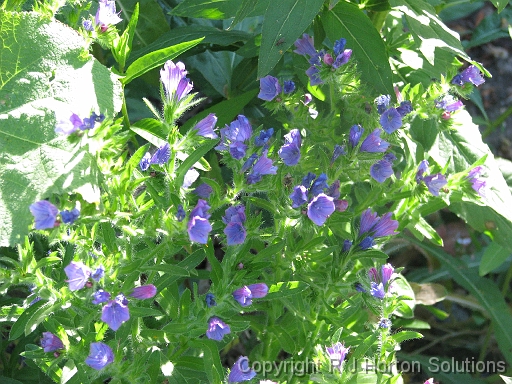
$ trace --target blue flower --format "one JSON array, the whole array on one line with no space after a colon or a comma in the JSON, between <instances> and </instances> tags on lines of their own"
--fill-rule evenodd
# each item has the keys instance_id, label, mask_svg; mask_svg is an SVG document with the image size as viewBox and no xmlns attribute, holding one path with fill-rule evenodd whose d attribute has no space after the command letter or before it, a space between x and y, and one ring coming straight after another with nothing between
<instances>
[{"instance_id":1,"label":"blue flower","mask_svg":"<svg viewBox=\"0 0 512 384\"><path fill-rule=\"evenodd\" d=\"M177 208L176 217L177 221L179 222L183 221L186 216L186 213L182 205L180 203Z\"/></svg>"},{"instance_id":2,"label":"blue flower","mask_svg":"<svg viewBox=\"0 0 512 384\"><path fill-rule=\"evenodd\" d=\"M385 329L389 329L392 325L392 324L391 320L384 318L383 318L379 321L378 326L380 328Z\"/></svg>"},{"instance_id":3,"label":"blue flower","mask_svg":"<svg viewBox=\"0 0 512 384\"><path fill-rule=\"evenodd\" d=\"M41 347L43 348L44 352L52 352L60 349L64 349L64 346L60 338L50 332L43 332L43 336L40 341Z\"/></svg>"},{"instance_id":4,"label":"blue flower","mask_svg":"<svg viewBox=\"0 0 512 384\"><path fill-rule=\"evenodd\" d=\"M256 376L256 372L249 367L248 358L242 355L234 364L232 367L228 377L228 383L236 383L244 381L252 380Z\"/></svg>"},{"instance_id":5,"label":"blue flower","mask_svg":"<svg viewBox=\"0 0 512 384\"><path fill-rule=\"evenodd\" d=\"M222 219L225 224L227 224L226 228L224 229L224 233L227 238L227 245L232 245L241 244L245 241L246 235L246 230L243 225L246 219L245 212L245 208L243 205L239 205L235 207L230 207L225 211L225 215Z\"/></svg>"},{"instance_id":6,"label":"blue flower","mask_svg":"<svg viewBox=\"0 0 512 384\"><path fill-rule=\"evenodd\" d=\"M333 154L331 158L330 164L332 167L332 165L340 155L344 155L346 154L345 147L337 144L334 147Z\"/></svg>"},{"instance_id":7,"label":"blue flower","mask_svg":"<svg viewBox=\"0 0 512 384\"><path fill-rule=\"evenodd\" d=\"M345 348L343 344L338 342L331 347L326 347L326 351L330 361L333 369L338 368L341 372L343 360L345 360L346 356L349 351L349 347Z\"/></svg>"},{"instance_id":8,"label":"blue flower","mask_svg":"<svg viewBox=\"0 0 512 384\"><path fill-rule=\"evenodd\" d=\"M218 305L217 304L215 300L215 296L211 293L207 293L205 297L205 301L208 308Z\"/></svg>"},{"instance_id":9,"label":"blue flower","mask_svg":"<svg viewBox=\"0 0 512 384\"><path fill-rule=\"evenodd\" d=\"M345 38L341 38L338 40L336 40L333 47L334 55L337 56L345 50L346 40Z\"/></svg>"},{"instance_id":10,"label":"blue flower","mask_svg":"<svg viewBox=\"0 0 512 384\"><path fill-rule=\"evenodd\" d=\"M352 244L353 244L351 240L345 240L343 243L342 252L348 252L352 246Z\"/></svg>"},{"instance_id":11,"label":"blue flower","mask_svg":"<svg viewBox=\"0 0 512 384\"><path fill-rule=\"evenodd\" d=\"M388 161L384 160L380 160L374 164L370 167L370 174L377 182L382 183L393 174L392 164Z\"/></svg>"},{"instance_id":12,"label":"blue flower","mask_svg":"<svg viewBox=\"0 0 512 384\"><path fill-rule=\"evenodd\" d=\"M86 358L85 363L94 369L99 370L110 364L114 361L114 357L112 349L106 344L101 342L93 342L90 346L90 355Z\"/></svg>"},{"instance_id":13,"label":"blue flower","mask_svg":"<svg viewBox=\"0 0 512 384\"><path fill-rule=\"evenodd\" d=\"M139 164L140 167L142 171L146 171L149 167L151 163L151 154L148 152L146 152Z\"/></svg>"},{"instance_id":14,"label":"blue flower","mask_svg":"<svg viewBox=\"0 0 512 384\"><path fill-rule=\"evenodd\" d=\"M377 283L372 281L370 291L371 295L379 299L384 299L385 295L385 291L382 282L378 284Z\"/></svg>"},{"instance_id":15,"label":"blue flower","mask_svg":"<svg viewBox=\"0 0 512 384\"><path fill-rule=\"evenodd\" d=\"M111 296L109 292L107 292L102 289L98 289L98 290L94 292L92 296L93 298L92 303L94 304L98 304L103 303L109 300Z\"/></svg>"},{"instance_id":16,"label":"blue flower","mask_svg":"<svg viewBox=\"0 0 512 384\"><path fill-rule=\"evenodd\" d=\"M305 186L308 190L311 186L311 183L315 180L316 176L314 173L308 172L308 174L302 178L301 185Z\"/></svg>"},{"instance_id":17,"label":"blue flower","mask_svg":"<svg viewBox=\"0 0 512 384\"><path fill-rule=\"evenodd\" d=\"M362 249L360 250L365 250L370 248L374 246L375 245L374 238L370 236L367 236L360 242L359 247Z\"/></svg>"},{"instance_id":18,"label":"blue flower","mask_svg":"<svg viewBox=\"0 0 512 384\"><path fill-rule=\"evenodd\" d=\"M358 144L362 135L364 132L364 128L360 125L354 125L350 128L349 135L349 142L352 148L355 148Z\"/></svg>"},{"instance_id":19,"label":"blue flower","mask_svg":"<svg viewBox=\"0 0 512 384\"><path fill-rule=\"evenodd\" d=\"M385 287L389 281L390 280L393 273L394 273L394 269L391 264L387 263L381 267L381 270L382 282Z\"/></svg>"},{"instance_id":20,"label":"blue flower","mask_svg":"<svg viewBox=\"0 0 512 384\"><path fill-rule=\"evenodd\" d=\"M303 185L299 185L294 188L294 192L289 196L292 201L292 208L297 208L304 204L304 203L308 202L307 193L307 189Z\"/></svg>"},{"instance_id":21,"label":"blue flower","mask_svg":"<svg viewBox=\"0 0 512 384\"><path fill-rule=\"evenodd\" d=\"M308 205L307 214L310 219L317 225L320 226L324 224L327 219L335 210L335 206L333 202L333 198L326 195L322 193L320 193L312 199Z\"/></svg>"},{"instance_id":22,"label":"blue flower","mask_svg":"<svg viewBox=\"0 0 512 384\"><path fill-rule=\"evenodd\" d=\"M303 36L301 39L297 39L294 43L294 44L296 48L293 52L304 56L308 55L310 56L314 56L318 53L314 47L313 42L313 38L307 34L303 34Z\"/></svg>"},{"instance_id":23,"label":"blue flower","mask_svg":"<svg viewBox=\"0 0 512 384\"><path fill-rule=\"evenodd\" d=\"M218 139L218 135L214 131L217 122L217 118L215 114L211 113L201 120L195 125L193 129L196 130L198 135L204 137L212 139Z\"/></svg>"},{"instance_id":24,"label":"blue flower","mask_svg":"<svg viewBox=\"0 0 512 384\"><path fill-rule=\"evenodd\" d=\"M394 108L389 108L382 114L379 121L383 129L389 134L399 129L402 125L402 118L399 112Z\"/></svg>"},{"instance_id":25,"label":"blue flower","mask_svg":"<svg viewBox=\"0 0 512 384\"><path fill-rule=\"evenodd\" d=\"M210 216L207 211L208 211L210 207L205 200L199 199L197 205L192 211L189 216L189 220L187 225L187 229L189 236L190 240L202 244L206 244L208 239L209 231L211 233L212 227L208 220Z\"/></svg>"},{"instance_id":26,"label":"blue flower","mask_svg":"<svg viewBox=\"0 0 512 384\"><path fill-rule=\"evenodd\" d=\"M116 12L115 1L113 0L100 0L98 9L95 16L95 22L97 26L99 26L102 32L106 31L110 25L114 25L122 21L122 20Z\"/></svg>"},{"instance_id":27,"label":"blue flower","mask_svg":"<svg viewBox=\"0 0 512 384\"><path fill-rule=\"evenodd\" d=\"M248 184L253 184L260 180L261 180L261 176L271 174L277 174L277 166L273 166L272 160L267 157L267 151L265 150L257 161L253 167L251 174L248 176L247 180Z\"/></svg>"},{"instance_id":28,"label":"blue flower","mask_svg":"<svg viewBox=\"0 0 512 384\"><path fill-rule=\"evenodd\" d=\"M164 68L160 72L160 79L163 85L166 97L167 97L167 102L174 102L179 101L186 97L189 94L193 87L186 76L187 72L185 69L185 65L181 62L174 63L171 59L164 64Z\"/></svg>"},{"instance_id":29,"label":"blue flower","mask_svg":"<svg viewBox=\"0 0 512 384\"><path fill-rule=\"evenodd\" d=\"M471 65L457 75L452 79L451 83L457 85L462 86L466 83L471 83L476 86L480 85L485 82L485 81L479 69L475 65Z\"/></svg>"},{"instance_id":30,"label":"blue flower","mask_svg":"<svg viewBox=\"0 0 512 384\"><path fill-rule=\"evenodd\" d=\"M241 222L241 223L245 222L246 218L245 211L245 207L241 204L236 206L232 206L226 209L225 214L226 215L222 217L222 221L226 224L230 222Z\"/></svg>"},{"instance_id":31,"label":"blue flower","mask_svg":"<svg viewBox=\"0 0 512 384\"><path fill-rule=\"evenodd\" d=\"M92 273L91 277L94 281L99 282L100 279L103 278L105 269L104 269L103 265L101 265L93 272L95 273Z\"/></svg>"},{"instance_id":32,"label":"blue flower","mask_svg":"<svg viewBox=\"0 0 512 384\"><path fill-rule=\"evenodd\" d=\"M230 327L220 319L217 317L210 317L208 324L208 329L206 333L207 338L218 341L222 340L224 336L230 333Z\"/></svg>"},{"instance_id":33,"label":"blue flower","mask_svg":"<svg viewBox=\"0 0 512 384\"><path fill-rule=\"evenodd\" d=\"M378 113L382 115L387 109L389 105L390 101L390 95L382 95L378 97L374 101L377 106L377 109Z\"/></svg>"},{"instance_id":34,"label":"blue flower","mask_svg":"<svg viewBox=\"0 0 512 384\"><path fill-rule=\"evenodd\" d=\"M337 56L333 64L332 65L333 68L336 69L345 64L349 61L350 57L351 57L352 51L351 49L346 49L346 50Z\"/></svg>"},{"instance_id":35,"label":"blue flower","mask_svg":"<svg viewBox=\"0 0 512 384\"><path fill-rule=\"evenodd\" d=\"M462 101L455 99L453 96L449 95L445 95L441 100L437 100L435 103L435 107L441 109L442 109L447 112L453 112L463 107L463 105Z\"/></svg>"},{"instance_id":36,"label":"blue flower","mask_svg":"<svg viewBox=\"0 0 512 384\"><path fill-rule=\"evenodd\" d=\"M71 263L64 268L65 273L68 278L67 282L69 283L69 289L72 291L78 290L83 288L91 275L91 271L89 267L85 266L82 262L76 262L72 261Z\"/></svg>"},{"instance_id":37,"label":"blue flower","mask_svg":"<svg viewBox=\"0 0 512 384\"><path fill-rule=\"evenodd\" d=\"M483 172L483 170L482 166L477 166L471 170L466 178L471 184L473 190L479 195L484 198L486 197L485 189L486 189L487 184L486 180L485 180L480 177Z\"/></svg>"},{"instance_id":38,"label":"blue flower","mask_svg":"<svg viewBox=\"0 0 512 384\"><path fill-rule=\"evenodd\" d=\"M83 28L88 31L91 32L95 29L94 28L93 24L91 20L83 20L82 23Z\"/></svg>"},{"instance_id":39,"label":"blue flower","mask_svg":"<svg viewBox=\"0 0 512 384\"><path fill-rule=\"evenodd\" d=\"M316 196L321 193L327 188L329 187L327 183L327 176L325 173L321 173L316 179L313 183L309 191L309 192L312 196Z\"/></svg>"},{"instance_id":40,"label":"blue flower","mask_svg":"<svg viewBox=\"0 0 512 384\"><path fill-rule=\"evenodd\" d=\"M444 187L447 183L445 176L440 173L437 173L437 174L426 176L423 179L429 191L435 196L439 196L439 192L442 187Z\"/></svg>"},{"instance_id":41,"label":"blue flower","mask_svg":"<svg viewBox=\"0 0 512 384\"><path fill-rule=\"evenodd\" d=\"M278 79L272 76L268 75L260 79L260 91L257 98L268 101L272 101L275 97L281 93L281 87L279 83Z\"/></svg>"},{"instance_id":42,"label":"blue flower","mask_svg":"<svg viewBox=\"0 0 512 384\"><path fill-rule=\"evenodd\" d=\"M266 296L268 292L269 288L268 287L265 283L256 283L248 286L248 288L251 292L252 299L253 298L262 298Z\"/></svg>"},{"instance_id":43,"label":"blue flower","mask_svg":"<svg viewBox=\"0 0 512 384\"><path fill-rule=\"evenodd\" d=\"M151 158L150 163L153 164L158 164L162 165L168 162L170 158L171 153L170 151L170 147L169 143L166 143L158 149L153 155Z\"/></svg>"},{"instance_id":44,"label":"blue flower","mask_svg":"<svg viewBox=\"0 0 512 384\"><path fill-rule=\"evenodd\" d=\"M257 153L253 153L244 163L241 169L241 173L243 173L247 171L247 170L251 168L258 158L258 157Z\"/></svg>"},{"instance_id":45,"label":"blue flower","mask_svg":"<svg viewBox=\"0 0 512 384\"><path fill-rule=\"evenodd\" d=\"M274 128L270 128L267 130L262 130L260 131L258 136L255 137L254 141L254 145L257 146L263 146L267 145L268 142L274 132Z\"/></svg>"},{"instance_id":46,"label":"blue flower","mask_svg":"<svg viewBox=\"0 0 512 384\"><path fill-rule=\"evenodd\" d=\"M252 304L252 294L250 290L247 286L244 286L234 291L233 294L234 299L243 307L248 306Z\"/></svg>"},{"instance_id":47,"label":"blue flower","mask_svg":"<svg viewBox=\"0 0 512 384\"><path fill-rule=\"evenodd\" d=\"M284 94L289 94L293 92L294 92L295 88L296 88L295 83L291 80L285 80L283 84L283 90Z\"/></svg>"},{"instance_id":48,"label":"blue flower","mask_svg":"<svg viewBox=\"0 0 512 384\"><path fill-rule=\"evenodd\" d=\"M306 70L306 73L310 79L310 85L313 86L321 84L323 84L323 82L319 75L319 70L317 67L313 66L312 66Z\"/></svg>"},{"instance_id":49,"label":"blue flower","mask_svg":"<svg viewBox=\"0 0 512 384\"><path fill-rule=\"evenodd\" d=\"M299 129L292 129L289 133L284 136L285 140L285 144L282 146L278 152L278 154L287 166L292 166L296 165L299 161L301 156L300 152L301 142L301 137Z\"/></svg>"},{"instance_id":50,"label":"blue flower","mask_svg":"<svg viewBox=\"0 0 512 384\"><path fill-rule=\"evenodd\" d=\"M420 184L424 177L423 176L423 175L428 169L429 164L427 160L422 160L419 165L417 171L415 178L415 179L418 184Z\"/></svg>"},{"instance_id":51,"label":"blue flower","mask_svg":"<svg viewBox=\"0 0 512 384\"><path fill-rule=\"evenodd\" d=\"M68 210L61 211L60 213L62 220L63 223L67 224L71 224L79 217L80 213L80 211L76 208L75 208L70 211Z\"/></svg>"},{"instance_id":52,"label":"blue flower","mask_svg":"<svg viewBox=\"0 0 512 384\"><path fill-rule=\"evenodd\" d=\"M238 160L244 157L247 147L244 143L249 140L252 134L252 128L247 118L242 115L238 115L236 120L230 123L230 125L220 130L221 136L221 142L215 149L220 151L229 149L231 155Z\"/></svg>"},{"instance_id":53,"label":"blue flower","mask_svg":"<svg viewBox=\"0 0 512 384\"><path fill-rule=\"evenodd\" d=\"M402 101L399 106L396 109L401 116L403 117L413 111L412 104L410 101Z\"/></svg>"},{"instance_id":54,"label":"blue flower","mask_svg":"<svg viewBox=\"0 0 512 384\"><path fill-rule=\"evenodd\" d=\"M204 199L208 199L213 192L213 188L209 185L205 183L202 183L193 190L192 192L198 196Z\"/></svg>"},{"instance_id":55,"label":"blue flower","mask_svg":"<svg viewBox=\"0 0 512 384\"><path fill-rule=\"evenodd\" d=\"M398 221L390 219L393 213L389 212L382 216L372 229L373 237L381 237L395 235L398 233L394 231L398 228Z\"/></svg>"},{"instance_id":56,"label":"blue flower","mask_svg":"<svg viewBox=\"0 0 512 384\"><path fill-rule=\"evenodd\" d=\"M367 136L361 145L360 150L362 152L368 152L372 153L379 152L384 152L389 148L389 143L381 139L380 135L382 132L382 130L378 128L371 133Z\"/></svg>"},{"instance_id":57,"label":"blue flower","mask_svg":"<svg viewBox=\"0 0 512 384\"><path fill-rule=\"evenodd\" d=\"M338 199L340 196L340 181L338 180L336 180L329 186L325 192L326 195L332 197L334 198L332 199Z\"/></svg>"},{"instance_id":58,"label":"blue flower","mask_svg":"<svg viewBox=\"0 0 512 384\"><path fill-rule=\"evenodd\" d=\"M47 229L52 228L55 226L58 209L54 205L49 202L45 200L41 200L30 205L29 209L35 220L35 229Z\"/></svg>"},{"instance_id":59,"label":"blue flower","mask_svg":"<svg viewBox=\"0 0 512 384\"><path fill-rule=\"evenodd\" d=\"M131 292L128 296L132 298L139 299L139 300L152 298L156 295L157 291L157 288L152 284L147 284L149 285L145 285L133 288Z\"/></svg>"},{"instance_id":60,"label":"blue flower","mask_svg":"<svg viewBox=\"0 0 512 384\"><path fill-rule=\"evenodd\" d=\"M117 331L122 324L123 323L129 320L130 316L128 307L127 306L128 302L123 294L119 294L114 300L111 300L103 307L102 312L101 320L109 325L112 330Z\"/></svg>"},{"instance_id":61,"label":"blue flower","mask_svg":"<svg viewBox=\"0 0 512 384\"><path fill-rule=\"evenodd\" d=\"M242 142L238 141L235 141L229 145L229 152L233 158L233 159L238 160L242 159L245 156L247 148L247 145Z\"/></svg>"},{"instance_id":62,"label":"blue flower","mask_svg":"<svg viewBox=\"0 0 512 384\"><path fill-rule=\"evenodd\" d=\"M360 236L366 233L370 232L377 223L379 219L378 215L369 208L368 208L361 214L359 232L359 236Z\"/></svg>"}]
</instances>

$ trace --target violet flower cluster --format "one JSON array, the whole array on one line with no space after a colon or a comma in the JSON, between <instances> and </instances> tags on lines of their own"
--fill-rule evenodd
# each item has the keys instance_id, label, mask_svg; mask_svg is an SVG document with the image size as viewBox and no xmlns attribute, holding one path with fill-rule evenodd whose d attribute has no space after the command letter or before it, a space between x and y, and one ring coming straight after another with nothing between
<instances>
[{"instance_id":1,"label":"violet flower cluster","mask_svg":"<svg viewBox=\"0 0 512 384\"><path fill-rule=\"evenodd\" d=\"M410 101L401 101L399 107L390 107L390 95L381 95L375 99L375 103L377 107L377 111L381 116L379 120L380 124L384 130L389 134L391 134L402 126L402 118L404 117L412 111L412 105Z\"/></svg>"},{"instance_id":2,"label":"violet flower cluster","mask_svg":"<svg viewBox=\"0 0 512 384\"><path fill-rule=\"evenodd\" d=\"M60 338L50 332L43 332L43 336L40 341L41 347L43 348L44 352L49 352L58 351L56 350L64 349L64 346Z\"/></svg>"},{"instance_id":3,"label":"violet flower cluster","mask_svg":"<svg viewBox=\"0 0 512 384\"><path fill-rule=\"evenodd\" d=\"M396 235L399 232L394 232L398 227L398 221L390 219L393 213L389 212L380 217L369 208L362 213L360 220L359 234L358 238L361 239L359 246L362 250L369 249L375 245L375 239L381 237Z\"/></svg>"},{"instance_id":4,"label":"violet flower cluster","mask_svg":"<svg viewBox=\"0 0 512 384\"><path fill-rule=\"evenodd\" d=\"M55 227L60 224L57 218L59 212L57 207L51 203L45 200L41 200L30 205L29 209L31 213L34 217L35 223L35 229L50 229ZM63 223L67 224L71 224L78 219L80 212L77 208L71 210L64 210L60 212L60 215Z\"/></svg>"},{"instance_id":5,"label":"violet flower cluster","mask_svg":"<svg viewBox=\"0 0 512 384\"><path fill-rule=\"evenodd\" d=\"M164 68L160 72L160 79L163 85L164 91L166 98L164 101L167 105L175 105L185 98L192 90L193 86L189 79L185 76L189 73L185 70L185 65L181 62L174 63L171 59L165 63Z\"/></svg>"},{"instance_id":6,"label":"violet flower cluster","mask_svg":"<svg viewBox=\"0 0 512 384\"><path fill-rule=\"evenodd\" d=\"M222 220L226 225L224 232L226 236L227 240L227 245L233 245L242 244L245 240L247 234L244 226L245 220L246 222L245 207L242 205L238 205L236 206L232 206L226 209L225 214L222 218Z\"/></svg>"},{"instance_id":7,"label":"violet flower cluster","mask_svg":"<svg viewBox=\"0 0 512 384\"><path fill-rule=\"evenodd\" d=\"M352 49L345 49L346 39L342 38L336 41L335 42L332 52L326 52L325 50L317 51L314 46L313 38L307 34L303 34L302 38L296 40L294 44L296 48L295 53L305 56L311 65L309 69L305 71L310 80L311 86L322 84L324 83L320 76L320 73L323 68L329 68L334 71L348 62L352 54Z\"/></svg>"},{"instance_id":8,"label":"violet flower cluster","mask_svg":"<svg viewBox=\"0 0 512 384\"><path fill-rule=\"evenodd\" d=\"M217 120L218 120L216 114L211 113L197 123L192 129L192 130L196 131L197 135L207 138L212 139L219 139L218 135L216 134L214 130L216 126Z\"/></svg>"},{"instance_id":9,"label":"violet flower cluster","mask_svg":"<svg viewBox=\"0 0 512 384\"><path fill-rule=\"evenodd\" d=\"M422 160L419 165L416 174L415 179L418 184L421 184L421 182L424 182L431 194L435 196L439 196L440 190L447 184L447 180L443 174L439 173L424 176L425 172L427 172L429 164L427 160Z\"/></svg>"},{"instance_id":10,"label":"violet flower cluster","mask_svg":"<svg viewBox=\"0 0 512 384\"><path fill-rule=\"evenodd\" d=\"M271 101L275 99L282 91L284 95L290 94L294 91L296 87L294 82L290 80L285 80L282 87L281 86L278 79L270 75L260 78L260 91L257 97L263 100L267 101Z\"/></svg>"},{"instance_id":11,"label":"violet flower cluster","mask_svg":"<svg viewBox=\"0 0 512 384\"><path fill-rule=\"evenodd\" d=\"M301 157L300 149L302 142L300 131L297 129L292 129L289 133L284 136L285 140L285 144L279 149L278 154L279 156L287 166L292 166L297 165Z\"/></svg>"},{"instance_id":12,"label":"violet flower cluster","mask_svg":"<svg viewBox=\"0 0 512 384\"><path fill-rule=\"evenodd\" d=\"M247 144L252 135L252 128L248 119L243 115L238 115L236 120L235 120L225 127L220 130L221 136L221 143L215 147L216 150L221 151L228 150L230 154L234 159L239 160L246 156Z\"/></svg>"}]
</instances>

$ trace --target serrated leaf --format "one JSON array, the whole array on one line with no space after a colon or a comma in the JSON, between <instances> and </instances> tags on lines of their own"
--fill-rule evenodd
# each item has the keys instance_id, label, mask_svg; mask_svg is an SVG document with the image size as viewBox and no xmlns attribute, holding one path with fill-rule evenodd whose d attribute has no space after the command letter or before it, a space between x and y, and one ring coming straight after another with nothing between
<instances>
[{"instance_id":1,"label":"serrated leaf","mask_svg":"<svg viewBox=\"0 0 512 384\"><path fill-rule=\"evenodd\" d=\"M479 275L483 276L497 268L511 255L510 249L506 248L495 242L493 242L485 249L479 268Z\"/></svg>"},{"instance_id":2,"label":"serrated leaf","mask_svg":"<svg viewBox=\"0 0 512 384\"><path fill-rule=\"evenodd\" d=\"M260 52L258 64L258 78L266 76L275 66L282 56L282 52L286 51L310 24L320 10L323 4L323 0L279 0L281 1L270 2L266 11L262 28L262 36Z\"/></svg>"},{"instance_id":3,"label":"serrated leaf","mask_svg":"<svg viewBox=\"0 0 512 384\"><path fill-rule=\"evenodd\" d=\"M347 41L346 47L353 50L352 58L356 60L358 64L358 68L361 72L361 79L378 94L393 94L392 74L385 46L380 35L364 12L355 5L347 2L340 2L333 9L326 12L322 15L322 21L328 38L333 42L344 37Z\"/></svg>"},{"instance_id":4,"label":"serrated leaf","mask_svg":"<svg viewBox=\"0 0 512 384\"><path fill-rule=\"evenodd\" d=\"M153 69L162 66L166 61L171 60L180 55L201 42L204 38L200 38L195 40L182 43L155 51L147 54L137 59L127 68L125 77L120 79L126 85L136 78Z\"/></svg>"},{"instance_id":5,"label":"serrated leaf","mask_svg":"<svg viewBox=\"0 0 512 384\"><path fill-rule=\"evenodd\" d=\"M96 190L101 177L94 158L82 148L72 145L65 137L57 135L54 130L56 122L55 110L71 110L82 118L90 116L91 109L112 118L121 108L121 88L116 76L90 56L84 49L86 44L83 38L75 31L61 23L49 20L35 13L13 13L0 11L0 28L2 32L0 66L0 178L0 214L2 218L0 225L0 246L14 245L25 235L33 219L29 214L29 205L54 193L59 194L86 188ZM96 200L94 194L83 198Z\"/></svg>"},{"instance_id":6,"label":"serrated leaf","mask_svg":"<svg viewBox=\"0 0 512 384\"><path fill-rule=\"evenodd\" d=\"M501 351L509 364L512 362L512 335L509 331L512 318L509 308L496 284L491 280L481 277L474 271L467 269L466 265L460 260L454 258L441 249L426 243L422 243L413 238L408 238L409 241L419 246L433 255L440 261L444 268L448 269L452 278L460 285L470 292L479 302L485 309L487 316L491 319L496 336L497 341Z\"/></svg>"}]
</instances>

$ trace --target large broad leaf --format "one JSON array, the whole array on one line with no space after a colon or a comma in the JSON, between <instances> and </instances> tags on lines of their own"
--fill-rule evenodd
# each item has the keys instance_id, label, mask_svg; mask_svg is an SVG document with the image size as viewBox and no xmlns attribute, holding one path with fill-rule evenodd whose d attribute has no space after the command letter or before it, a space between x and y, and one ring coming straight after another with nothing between
<instances>
[{"instance_id":1,"label":"large broad leaf","mask_svg":"<svg viewBox=\"0 0 512 384\"><path fill-rule=\"evenodd\" d=\"M449 208L461 217L474 228L480 231L489 231L497 243L511 250L510 234L512 230L512 213L510 209L512 205L512 195L495 159L486 144L482 142L481 135L477 126L473 123L469 114L465 110L457 112L453 117L454 121L450 129L441 129L435 140L434 144L430 146L425 143L425 147L429 148L428 153L441 166L448 165L448 175L466 170L474 163L485 155L487 155L484 165L487 173L486 178L491 186L482 202L486 204L485 206L473 202L456 200L451 201ZM428 137L429 144L432 140L432 136Z\"/></svg>"},{"instance_id":2,"label":"large broad leaf","mask_svg":"<svg viewBox=\"0 0 512 384\"><path fill-rule=\"evenodd\" d=\"M201 18L212 19L227 19L236 16L240 8L244 6L240 0L186 0L182 2L172 10L172 14L177 16ZM254 5L248 14L250 16L262 15L267 5L272 0L252 0Z\"/></svg>"},{"instance_id":3,"label":"large broad leaf","mask_svg":"<svg viewBox=\"0 0 512 384\"><path fill-rule=\"evenodd\" d=\"M284 51L286 51L300 35L311 23L323 4L323 0L280 0L282 1L270 2L266 11L262 29L262 36L258 68L258 79L268 74L281 58Z\"/></svg>"},{"instance_id":4,"label":"large broad leaf","mask_svg":"<svg viewBox=\"0 0 512 384\"><path fill-rule=\"evenodd\" d=\"M99 174L94 159L78 145L74 145L65 137L57 135L54 130L56 122L55 110L71 110L82 117L88 117L92 109L112 118L121 108L121 87L115 75L91 57L85 49L86 43L78 33L59 22L46 19L34 13L13 13L0 11L0 29L2 33L0 44L0 215L0 246L14 245L26 233L33 219L29 212L29 205L54 193L79 190L97 190ZM87 198L91 202L96 199L93 194Z\"/></svg>"},{"instance_id":5,"label":"large broad leaf","mask_svg":"<svg viewBox=\"0 0 512 384\"><path fill-rule=\"evenodd\" d=\"M439 248L426 243L423 243L409 236L408 240L424 249L437 258L446 269L450 272L450 276L460 285L470 292L480 303L485 309L485 315L491 319L498 344L502 353L510 365L512 362L512 334L509 330L512 319L509 308L502 295L499 289L493 281L479 276L476 271L468 269L464 262L451 256Z\"/></svg>"},{"instance_id":6,"label":"large broad leaf","mask_svg":"<svg viewBox=\"0 0 512 384\"><path fill-rule=\"evenodd\" d=\"M356 5L345 2L339 2L333 9L328 11L323 15L322 20L328 38L333 42L344 37L347 41L346 47L353 50L353 57L357 61L362 80L378 94L394 94L392 80L392 74L385 46L380 35L373 25L368 17Z\"/></svg>"}]
</instances>

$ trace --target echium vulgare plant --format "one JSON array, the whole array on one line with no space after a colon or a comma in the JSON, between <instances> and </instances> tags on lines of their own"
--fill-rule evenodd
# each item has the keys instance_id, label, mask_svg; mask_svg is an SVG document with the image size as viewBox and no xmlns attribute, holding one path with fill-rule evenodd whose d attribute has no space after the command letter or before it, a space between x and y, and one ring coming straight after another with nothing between
<instances>
[{"instance_id":1,"label":"echium vulgare plant","mask_svg":"<svg viewBox=\"0 0 512 384\"><path fill-rule=\"evenodd\" d=\"M100 0L97 6L74 1L57 16L71 27L52 19L61 2L41 2L33 13L23 12L8 0L0 12L0 29L5 32L0 93L0 148L12 143L0 163L2 227L2 336L10 340L23 361L1 365L12 378L44 372L43 380L64 383L190 383L404 382L396 354L401 342L422 336L412 329L394 325L414 317L415 295L400 266L388 262L387 244L426 239L439 244L441 240L424 216L448 206L464 218L469 205L498 212L502 177L496 182L492 155L486 150L454 152L463 141L461 131L473 129L462 101L485 79L477 62L461 70L457 59L434 82L406 82L396 62L394 86L377 67L368 73L368 50L355 44L351 34L337 28L332 15L348 14L373 31L367 38L383 50L383 41L365 13L348 2L319 2L310 19L320 14L324 25L285 24L287 37L277 36L269 51L284 56L280 65L253 79L249 90L207 107L213 101L202 81L213 74L200 61L219 52L196 53L202 59L177 58L191 48L249 40L247 31L221 29L193 24L162 39L132 52L138 34L139 5L135 6L128 22L112 0ZM391 12L381 30L392 41L395 16ZM249 66L256 38L239 52ZM240 62L231 51L217 65ZM504 228L487 227L499 243ZM267 12L263 22L263 37L273 12ZM182 17L187 0L172 11ZM260 56L265 54L266 38L261 39ZM159 80L142 82L143 73ZM143 103L132 97L144 90ZM246 10L236 15L236 21L250 13ZM285 7L268 8L280 13Z\"/></svg>"}]
</instances>

